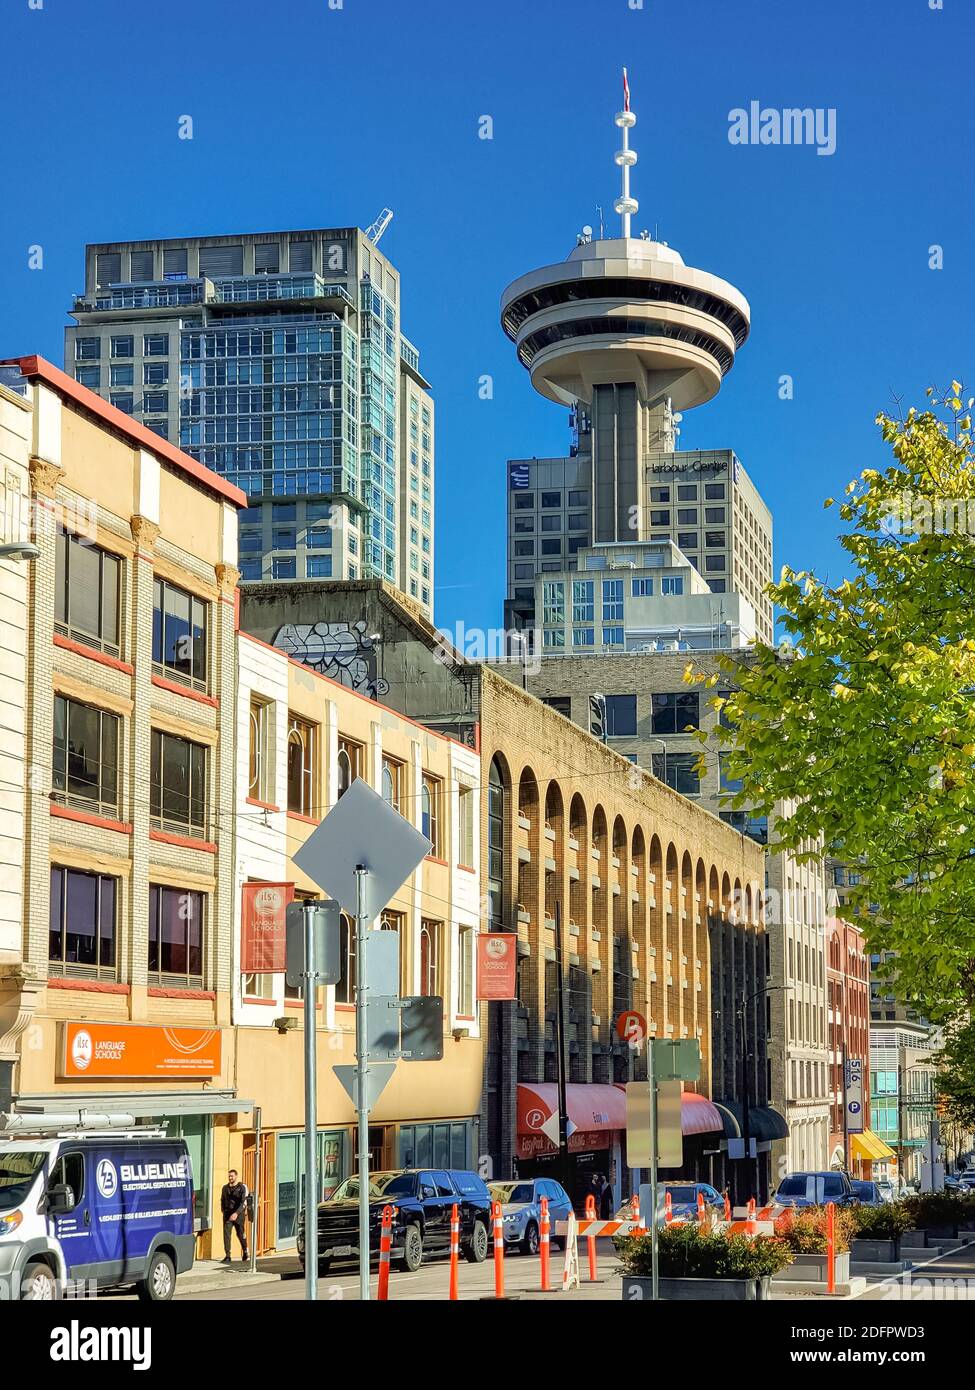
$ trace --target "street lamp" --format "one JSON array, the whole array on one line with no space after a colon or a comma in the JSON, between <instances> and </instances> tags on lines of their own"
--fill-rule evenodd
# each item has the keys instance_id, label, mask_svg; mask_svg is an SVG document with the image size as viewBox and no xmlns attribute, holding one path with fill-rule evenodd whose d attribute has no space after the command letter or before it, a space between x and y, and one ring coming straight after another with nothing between
<instances>
[{"instance_id":1,"label":"street lamp","mask_svg":"<svg viewBox=\"0 0 975 1390\"><path fill-rule=\"evenodd\" d=\"M746 1163L750 1157L750 1128L749 1113L750 1103L748 1077L749 1054L745 1018L747 1007L752 1001L776 991L790 991L793 985L766 985L740 1001L736 1007L736 1019L738 1020L741 1045L742 1079L742 1108L744 1156ZM758 1178L758 1161L756 1155L756 1181Z\"/></svg>"},{"instance_id":2,"label":"street lamp","mask_svg":"<svg viewBox=\"0 0 975 1390\"><path fill-rule=\"evenodd\" d=\"M0 559L9 559L17 561L32 561L38 559L41 553L39 547L30 542L0 543Z\"/></svg>"}]
</instances>

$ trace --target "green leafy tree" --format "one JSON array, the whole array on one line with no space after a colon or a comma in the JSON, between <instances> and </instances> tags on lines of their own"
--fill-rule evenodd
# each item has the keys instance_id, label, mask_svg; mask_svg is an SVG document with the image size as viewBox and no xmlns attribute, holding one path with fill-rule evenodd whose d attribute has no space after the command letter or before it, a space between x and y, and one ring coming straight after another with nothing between
<instances>
[{"instance_id":1,"label":"green leafy tree","mask_svg":"<svg viewBox=\"0 0 975 1390\"><path fill-rule=\"evenodd\" d=\"M935 1021L966 1016L975 999L975 492L970 418L958 382L945 397L899 419L882 413L877 421L892 458L885 470L867 469L848 486L838 512L846 527L839 540L850 558L850 577L837 584L786 567L770 591L793 643L783 649L760 645L744 661L722 658L723 675L687 678L736 687L726 700L717 699L730 726L702 736L728 748L728 773L743 780L733 804L768 814L780 845L807 859L820 839L861 872L844 914L861 920L872 950L896 952L890 967L898 995ZM789 801L791 815L774 814L780 801Z\"/></svg>"}]
</instances>

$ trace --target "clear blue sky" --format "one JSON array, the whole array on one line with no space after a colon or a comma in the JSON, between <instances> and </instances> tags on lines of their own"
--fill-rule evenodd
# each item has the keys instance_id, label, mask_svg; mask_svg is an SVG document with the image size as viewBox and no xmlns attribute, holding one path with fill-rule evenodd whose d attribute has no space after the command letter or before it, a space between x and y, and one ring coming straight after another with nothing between
<instances>
[{"instance_id":1,"label":"clear blue sky","mask_svg":"<svg viewBox=\"0 0 975 1390\"><path fill-rule=\"evenodd\" d=\"M975 255L970 66L975 27L971 0L945 0L941 12L915 0L643 0L491 0L345 0L341 11L315 0L199 0L167 9L126 0L3 0L0 35L3 74L3 194L0 200L0 353L39 352L59 364L69 296L81 289L85 241L370 223L385 204L396 210L382 247L403 272L403 329L418 345L437 398L437 622L500 625L504 584L505 458L566 451L566 412L536 397L498 325L498 293L511 278L568 254L578 229L615 198L620 66L628 64L636 126L638 225L654 226L692 264L731 280L752 303L752 334L716 401L685 415L682 447L734 447L775 515L775 562L840 574L834 516L821 501L881 455L872 418L896 394L920 403L927 384L974 376L970 299ZM830 158L805 147L735 147L728 142L728 113L755 100L768 107L835 107L838 148ZM795 400L778 400L778 378L793 375ZM928 246L944 246L944 270L928 269ZM44 270L27 269L28 246L43 246ZM178 118L193 116L194 140L177 139ZM477 399L482 374L494 377L494 400ZM478 118L493 116L494 140L478 139Z\"/></svg>"}]
</instances>

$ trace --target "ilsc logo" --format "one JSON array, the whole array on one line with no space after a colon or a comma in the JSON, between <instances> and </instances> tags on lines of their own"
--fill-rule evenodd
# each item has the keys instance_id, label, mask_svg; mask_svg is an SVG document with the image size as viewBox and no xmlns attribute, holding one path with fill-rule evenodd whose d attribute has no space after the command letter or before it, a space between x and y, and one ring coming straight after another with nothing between
<instances>
[{"instance_id":1,"label":"ilsc logo","mask_svg":"<svg viewBox=\"0 0 975 1390\"><path fill-rule=\"evenodd\" d=\"M74 1035L71 1045L71 1057L74 1067L80 1071L86 1070L91 1062L93 1048L91 1036L85 1029L79 1029Z\"/></svg>"},{"instance_id":2,"label":"ilsc logo","mask_svg":"<svg viewBox=\"0 0 975 1390\"><path fill-rule=\"evenodd\" d=\"M116 1193L118 1186L118 1176L114 1165L109 1159L103 1159L98 1162L96 1170L96 1181L99 1192L103 1197L110 1198Z\"/></svg>"}]
</instances>

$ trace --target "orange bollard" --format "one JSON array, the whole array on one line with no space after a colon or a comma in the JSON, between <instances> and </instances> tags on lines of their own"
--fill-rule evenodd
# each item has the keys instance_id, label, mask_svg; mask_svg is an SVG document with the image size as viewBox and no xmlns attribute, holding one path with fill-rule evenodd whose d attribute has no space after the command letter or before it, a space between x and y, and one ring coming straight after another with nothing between
<instances>
[{"instance_id":1,"label":"orange bollard","mask_svg":"<svg viewBox=\"0 0 975 1390\"><path fill-rule=\"evenodd\" d=\"M732 1221L732 1210L730 1200L727 1194L724 1195L724 1220L729 1223Z\"/></svg>"},{"instance_id":2,"label":"orange bollard","mask_svg":"<svg viewBox=\"0 0 975 1390\"><path fill-rule=\"evenodd\" d=\"M835 1293L835 1203L829 1202L827 1206L827 1293L831 1295Z\"/></svg>"},{"instance_id":3,"label":"orange bollard","mask_svg":"<svg viewBox=\"0 0 975 1390\"><path fill-rule=\"evenodd\" d=\"M389 1204L382 1209L378 1288L377 1298L381 1301L388 1300L390 1264L391 1235L394 1210Z\"/></svg>"},{"instance_id":4,"label":"orange bollard","mask_svg":"<svg viewBox=\"0 0 975 1390\"><path fill-rule=\"evenodd\" d=\"M703 1193L699 1192L697 1196L697 1215L699 1228L703 1230L707 1224L707 1215L705 1201Z\"/></svg>"},{"instance_id":5,"label":"orange bollard","mask_svg":"<svg viewBox=\"0 0 975 1390\"><path fill-rule=\"evenodd\" d=\"M668 1226L672 1224L674 1219L673 1215L671 1194L668 1190L665 1194L664 1224Z\"/></svg>"},{"instance_id":6,"label":"orange bollard","mask_svg":"<svg viewBox=\"0 0 975 1390\"><path fill-rule=\"evenodd\" d=\"M746 1233L752 1235L756 1235L756 1203L755 1198L750 1198L747 1204Z\"/></svg>"},{"instance_id":7,"label":"orange bollard","mask_svg":"<svg viewBox=\"0 0 975 1390\"><path fill-rule=\"evenodd\" d=\"M543 1197L540 1203L540 1255L541 1291L551 1291L549 1276L550 1272L550 1221L548 1199Z\"/></svg>"},{"instance_id":8,"label":"orange bollard","mask_svg":"<svg viewBox=\"0 0 975 1390\"><path fill-rule=\"evenodd\" d=\"M494 1241L495 1297L499 1299L504 1299L504 1271L503 1266L504 1254L503 1216L502 1204L495 1200L492 1204L492 1213Z\"/></svg>"},{"instance_id":9,"label":"orange bollard","mask_svg":"<svg viewBox=\"0 0 975 1390\"><path fill-rule=\"evenodd\" d=\"M589 1282L596 1282L598 1270L597 1262L596 1239L594 1235L587 1236L589 1271ZM597 1214L594 1195L590 1194L586 1199L585 1214L587 1220L597 1220Z\"/></svg>"},{"instance_id":10,"label":"orange bollard","mask_svg":"<svg viewBox=\"0 0 975 1390\"><path fill-rule=\"evenodd\" d=\"M450 1245L450 1271L449 1300L458 1300L459 1237L460 1225L458 1204L454 1203L451 1210Z\"/></svg>"}]
</instances>

